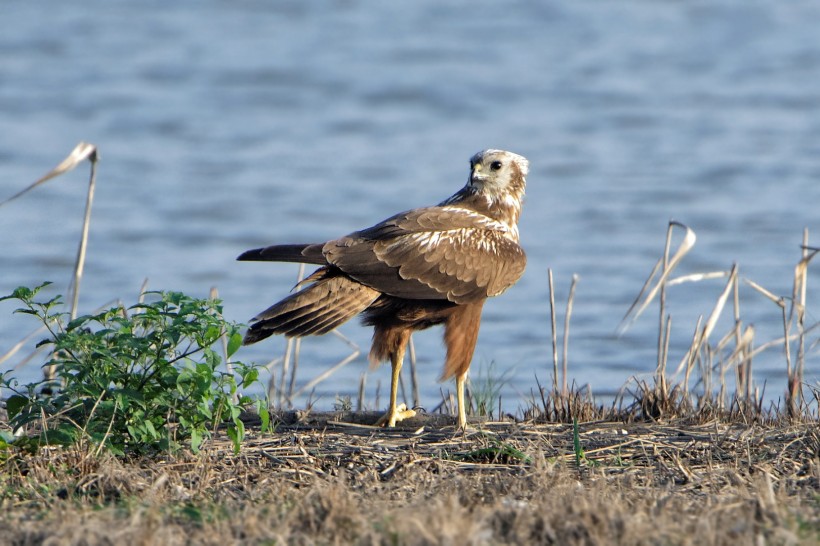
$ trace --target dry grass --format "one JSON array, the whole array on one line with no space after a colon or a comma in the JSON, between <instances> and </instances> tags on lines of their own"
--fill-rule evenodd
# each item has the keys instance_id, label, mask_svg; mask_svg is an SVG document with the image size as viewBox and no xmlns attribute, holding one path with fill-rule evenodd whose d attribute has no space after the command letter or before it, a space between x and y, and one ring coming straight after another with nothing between
<instances>
[{"instance_id":1,"label":"dry grass","mask_svg":"<svg viewBox=\"0 0 820 546\"><path fill-rule=\"evenodd\" d=\"M583 452L577 465L571 425L487 422L466 436L454 433L451 417L434 415L415 418L398 430L388 431L351 423L352 419L368 421L374 416L357 414L289 415L272 435L252 435L237 456L227 439L213 439L201 455L161 456L129 461L72 450L43 450L37 454L10 453L3 463L0 532L7 544L360 544L754 544L820 543L820 433L815 425L767 426L709 422L693 425L682 421L648 424L582 423L579 437Z\"/></svg>"}]
</instances>

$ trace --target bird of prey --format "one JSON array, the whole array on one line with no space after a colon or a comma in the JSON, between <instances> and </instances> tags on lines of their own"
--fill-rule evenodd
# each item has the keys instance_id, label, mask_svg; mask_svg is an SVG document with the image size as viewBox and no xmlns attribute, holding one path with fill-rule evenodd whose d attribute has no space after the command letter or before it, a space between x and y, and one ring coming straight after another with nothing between
<instances>
[{"instance_id":1,"label":"bird of prey","mask_svg":"<svg viewBox=\"0 0 820 546\"><path fill-rule=\"evenodd\" d=\"M468 184L440 204L399 213L371 227L324 243L275 245L243 252L237 260L295 262L321 266L297 286L298 290L254 317L243 341L249 345L277 333L292 337L326 334L361 312L364 324L374 327L370 359L373 364L389 359L392 369L389 410L378 424L394 427L397 422L416 413L397 403L397 389L406 346L412 332L443 323L446 358L441 380L455 376L459 426L465 430L464 384L476 344L483 304L488 297L499 295L513 285L523 274L527 259L519 243L518 223L524 194L529 162L524 157L507 151L487 149L471 157Z\"/></svg>"}]
</instances>

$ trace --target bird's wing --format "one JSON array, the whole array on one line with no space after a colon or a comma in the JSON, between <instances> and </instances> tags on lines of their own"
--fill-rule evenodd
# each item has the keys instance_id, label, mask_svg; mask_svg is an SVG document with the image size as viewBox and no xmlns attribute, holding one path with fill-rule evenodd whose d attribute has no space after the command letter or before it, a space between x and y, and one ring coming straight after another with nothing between
<instances>
[{"instance_id":1,"label":"bird's wing","mask_svg":"<svg viewBox=\"0 0 820 546\"><path fill-rule=\"evenodd\" d=\"M394 216L377 225L325 244L323 251L327 260L352 278L379 291L393 296L411 299L445 299L458 303L466 303L502 293L519 279L527 263L524 251L512 237L506 225L468 209L448 206L440 206L414 210Z\"/></svg>"}]
</instances>

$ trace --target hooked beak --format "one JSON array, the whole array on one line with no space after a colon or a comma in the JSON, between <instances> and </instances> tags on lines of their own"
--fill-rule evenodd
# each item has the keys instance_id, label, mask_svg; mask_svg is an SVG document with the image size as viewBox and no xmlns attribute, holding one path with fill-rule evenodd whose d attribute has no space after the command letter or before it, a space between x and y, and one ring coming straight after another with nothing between
<instances>
[{"instance_id":1,"label":"hooked beak","mask_svg":"<svg viewBox=\"0 0 820 546\"><path fill-rule=\"evenodd\" d=\"M487 175L482 172L482 164L476 164L473 168L470 177L470 183L473 184L481 183L487 179Z\"/></svg>"}]
</instances>

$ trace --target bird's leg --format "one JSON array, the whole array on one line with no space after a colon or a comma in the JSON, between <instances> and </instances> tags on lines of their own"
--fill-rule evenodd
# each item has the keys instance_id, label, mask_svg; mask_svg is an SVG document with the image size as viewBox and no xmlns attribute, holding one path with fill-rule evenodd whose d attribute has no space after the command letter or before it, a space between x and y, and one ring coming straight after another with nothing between
<instances>
[{"instance_id":1,"label":"bird's leg","mask_svg":"<svg viewBox=\"0 0 820 546\"><path fill-rule=\"evenodd\" d=\"M457 404L458 406L458 421L459 427L462 431L466 431L467 427L465 402L464 399L464 387L466 376L466 372L463 374L456 375Z\"/></svg>"},{"instance_id":2,"label":"bird's leg","mask_svg":"<svg viewBox=\"0 0 820 546\"><path fill-rule=\"evenodd\" d=\"M464 394L465 382L474 351L479 331L482 307L484 302L482 301L456 307L446 321L444 338L447 352L442 379L455 377L457 395L458 415L458 426L464 432L467 427L465 398Z\"/></svg>"},{"instance_id":3,"label":"bird's leg","mask_svg":"<svg viewBox=\"0 0 820 546\"><path fill-rule=\"evenodd\" d=\"M403 359L405 351L406 343L400 343L397 349L391 353L391 366L392 370L391 377L390 406L387 413L377 421L376 426L380 426L395 427L396 422L415 416L416 412L412 409L408 409L405 404L397 405L397 394L401 369L403 364Z\"/></svg>"}]
</instances>

